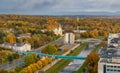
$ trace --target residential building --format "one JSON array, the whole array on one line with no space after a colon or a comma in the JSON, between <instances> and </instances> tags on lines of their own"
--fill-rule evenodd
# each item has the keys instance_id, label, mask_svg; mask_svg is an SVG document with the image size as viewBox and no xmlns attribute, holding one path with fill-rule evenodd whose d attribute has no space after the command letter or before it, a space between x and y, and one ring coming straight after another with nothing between
<instances>
[{"instance_id":1,"label":"residential building","mask_svg":"<svg viewBox=\"0 0 120 73\"><path fill-rule=\"evenodd\" d=\"M0 46L5 48L12 49L14 45L15 44L7 43L9 42L4 42L4 43L0 45Z\"/></svg>"},{"instance_id":2,"label":"residential building","mask_svg":"<svg viewBox=\"0 0 120 73\"><path fill-rule=\"evenodd\" d=\"M51 30L55 33L54 34L62 36L62 28L59 24L59 27L53 29Z\"/></svg>"},{"instance_id":3,"label":"residential building","mask_svg":"<svg viewBox=\"0 0 120 73\"><path fill-rule=\"evenodd\" d=\"M20 39L18 38L24 38L22 39L27 38L31 38L31 34L29 33L24 33L26 34L21 34L16 38Z\"/></svg>"},{"instance_id":4,"label":"residential building","mask_svg":"<svg viewBox=\"0 0 120 73\"><path fill-rule=\"evenodd\" d=\"M47 29L43 29L41 30L43 33L47 31L53 31L54 33L54 34L62 36L62 30L63 32L62 27L63 26L59 25L55 27L51 27L50 24Z\"/></svg>"},{"instance_id":5,"label":"residential building","mask_svg":"<svg viewBox=\"0 0 120 73\"><path fill-rule=\"evenodd\" d=\"M83 33L87 32L87 30L73 30L74 33Z\"/></svg>"},{"instance_id":6,"label":"residential building","mask_svg":"<svg viewBox=\"0 0 120 73\"><path fill-rule=\"evenodd\" d=\"M72 33L65 33L64 38L64 44L74 44L75 40L75 35Z\"/></svg>"},{"instance_id":7,"label":"residential building","mask_svg":"<svg viewBox=\"0 0 120 73\"><path fill-rule=\"evenodd\" d=\"M20 52L24 52L31 51L31 45L27 43L16 43L18 44L14 44L13 49L15 51Z\"/></svg>"}]
</instances>

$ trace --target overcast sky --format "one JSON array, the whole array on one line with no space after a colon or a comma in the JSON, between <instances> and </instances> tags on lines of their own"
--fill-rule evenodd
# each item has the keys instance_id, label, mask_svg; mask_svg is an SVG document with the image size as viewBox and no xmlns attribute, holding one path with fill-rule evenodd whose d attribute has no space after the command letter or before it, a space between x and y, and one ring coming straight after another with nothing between
<instances>
[{"instance_id":1,"label":"overcast sky","mask_svg":"<svg viewBox=\"0 0 120 73\"><path fill-rule=\"evenodd\" d=\"M120 0L0 0L0 14L7 14L5 13L10 14L35 14L39 15L44 14L53 14L54 16L54 14L58 15L56 14L72 13L87 12L107 12L114 13L119 12L120 8Z\"/></svg>"}]
</instances>

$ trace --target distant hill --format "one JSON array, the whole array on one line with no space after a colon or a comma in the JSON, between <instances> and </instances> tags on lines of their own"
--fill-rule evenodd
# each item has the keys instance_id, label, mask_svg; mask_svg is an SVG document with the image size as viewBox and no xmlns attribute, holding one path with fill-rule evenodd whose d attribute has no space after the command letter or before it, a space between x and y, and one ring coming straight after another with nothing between
<instances>
[{"instance_id":1,"label":"distant hill","mask_svg":"<svg viewBox=\"0 0 120 73\"><path fill-rule=\"evenodd\" d=\"M51 15L53 15L53 16L83 16L84 17L84 16L120 16L120 12L58 12L59 13L51 14ZM49 15L50 15L50 14Z\"/></svg>"}]
</instances>

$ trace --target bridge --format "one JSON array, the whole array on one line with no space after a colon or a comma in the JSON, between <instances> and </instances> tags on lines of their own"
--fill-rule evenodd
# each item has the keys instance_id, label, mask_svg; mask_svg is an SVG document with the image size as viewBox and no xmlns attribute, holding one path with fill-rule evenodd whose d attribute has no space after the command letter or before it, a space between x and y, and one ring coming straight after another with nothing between
<instances>
[{"instance_id":1,"label":"bridge","mask_svg":"<svg viewBox=\"0 0 120 73\"><path fill-rule=\"evenodd\" d=\"M19 52L19 54L23 55L32 54L36 54L42 56L46 56L50 57L55 58L68 59L72 59L81 60L85 60L86 58L87 57L75 56L68 56L56 55L48 54L37 52Z\"/></svg>"}]
</instances>

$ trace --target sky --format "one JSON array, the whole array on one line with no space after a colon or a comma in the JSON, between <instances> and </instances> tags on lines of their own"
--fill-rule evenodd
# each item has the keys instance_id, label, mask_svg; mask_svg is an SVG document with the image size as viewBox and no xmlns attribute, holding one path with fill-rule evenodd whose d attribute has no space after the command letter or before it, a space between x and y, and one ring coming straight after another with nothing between
<instances>
[{"instance_id":1,"label":"sky","mask_svg":"<svg viewBox=\"0 0 120 73\"><path fill-rule=\"evenodd\" d=\"M99 13L108 14L106 13L113 14L119 14L120 10L120 0L0 0L0 14L20 14L41 15L62 15L62 14L64 15L71 14L75 15L80 14L98 14L96 13L101 14Z\"/></svg>"}]
</instances>

